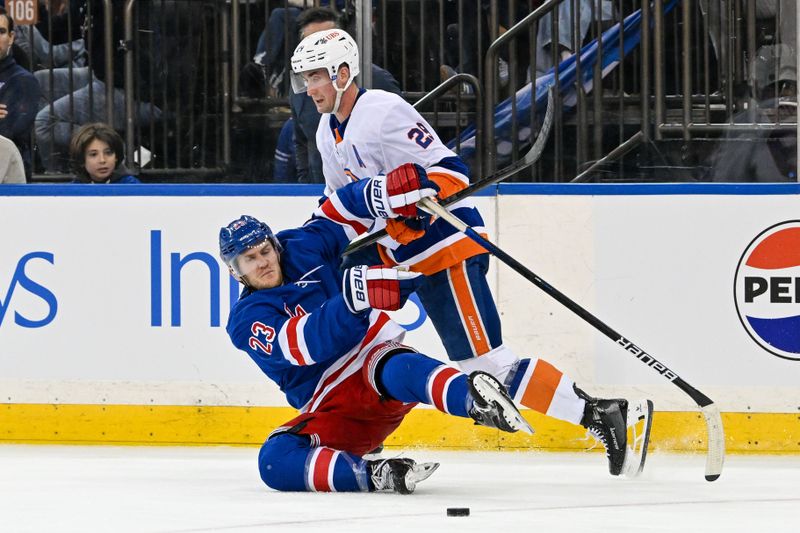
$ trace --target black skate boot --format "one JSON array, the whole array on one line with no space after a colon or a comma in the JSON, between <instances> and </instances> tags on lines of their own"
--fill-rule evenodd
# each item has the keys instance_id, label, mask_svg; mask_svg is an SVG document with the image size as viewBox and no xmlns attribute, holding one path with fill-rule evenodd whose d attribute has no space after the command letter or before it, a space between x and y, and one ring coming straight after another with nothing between
<instances>
[{"instance_id":1,"label":"black skate boot","mask_svg":"<svg viewBox=\"0 0 800 533\"><path fill-rule=\"evenodd\" d=\"M414 460L407 458L394 458L367 462L367 472L370 476L375 491L392 490L401 494L410 494L415 490L416 484L428 478L441 465L437 463L423 463L417 464Z\"/></svg>"},{"instance_id":2,"label":"black skate boot","mask_svg":"<svg viewBox=\"0 0 800 533\"><path fill-rule=\"evenodd\" d=\"M480 371L475 371L468 377L468 383L470 394L473 400L473 405L467 413L475 420L476 424L499 429L508 432L514 432L521 430L529 434L533 434L533 429L530 425L522 416L505 389L496 378L487 373Z\"/></svg>"},{"instance_id":3,"label":"black skate boot","mask_svg":"<svg viewBox=\"0 0 800 533\"><path fill-rule=\"evenodd\" d=\"M605 447L611 475L617 476L623 473L632 478L642 472L646 456L652 419L653 405L650 400L640 400L629 406L629 402L624 399L597 399L590 396L574 385L575 394L586 401L583 417L580 424ZM627 430L628 426L632 428L633 439L629 444Z\"/></svg>"}]
</instances>

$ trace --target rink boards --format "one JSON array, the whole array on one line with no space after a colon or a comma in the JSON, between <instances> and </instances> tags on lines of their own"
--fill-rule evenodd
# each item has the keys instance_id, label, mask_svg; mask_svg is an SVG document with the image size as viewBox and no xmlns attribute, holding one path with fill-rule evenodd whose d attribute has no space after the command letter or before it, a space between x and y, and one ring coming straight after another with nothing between
<instances>
[{"instance_id":1,"label":"rink boards","mask_svg":"<svg viewBox=\"0 0 800 533\"><path fill-rule=\"evenodd\" d=\"M292 416L280 393L243 354L231 348L223 327L237 288L216 256L218 227L246 212L267 220L275 230L301 224L317 204L320 186L258 186L158 185L92 187L0 186L0 225L3 229L0 267L0 441L258 444L273 428ZM723 410L729 451L800 451L800 351L795 318L800 319L800 249L792 247L800 227L800 185L766 185L536 185L510 184L476 198L493 240L522 263L716 401ZM489 277L501 312L506 343L521 356L540 356L554 363L594 395L651 396L658 410L653 429L654 447L682 450L704 449L704 427L693 403L650 364L605 337L509 268L494 261ZM426 409L416 409L388 444L475 448L583 449L582 431L531 413L535 437L505 436ZM406 342L435 357L444 352L420 305L412 301L394 317L409 329Z\"/></svg>"}]
</instances>

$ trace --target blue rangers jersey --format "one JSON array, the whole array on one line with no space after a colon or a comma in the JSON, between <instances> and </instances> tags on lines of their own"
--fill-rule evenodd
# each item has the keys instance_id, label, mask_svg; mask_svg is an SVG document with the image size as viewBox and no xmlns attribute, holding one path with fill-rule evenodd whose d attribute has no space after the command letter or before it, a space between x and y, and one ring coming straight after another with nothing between
<instances>
[{"instance_id":1,"label":"blue rangers jersey","mask_svg":"<svg viewBox=\"0 0 800 533\"><path fill-rule=\"evenodd\" d=\"M312 219L302 227L279 232L275 235L282 247L281 260L284 284L276 288L254 291L246 289L231 311L226 329L234 345L247 353L268 377L277 383L291 405L303 412L313 411L335 386L360 369L370 348L382 342L403 340L404 330L383 312L372 309L354 315L347 308L342 295L342 278L339 270L340 254L350 241L348 234L358 231L351 222L344 225L327 218L320 206ZM366 224L369 216L363 194L365 181L353 187L347 187L325 202L335 202L355 218Z\"/></svg>"}]
</instances>

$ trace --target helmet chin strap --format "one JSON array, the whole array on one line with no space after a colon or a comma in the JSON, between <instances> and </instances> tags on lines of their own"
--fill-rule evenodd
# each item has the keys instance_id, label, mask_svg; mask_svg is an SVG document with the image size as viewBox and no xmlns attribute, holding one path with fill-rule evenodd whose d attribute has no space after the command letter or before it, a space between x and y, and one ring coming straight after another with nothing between
<instances>
[{"instance_id":1,"label":"helmet chin strap","mask_svg":"<svg viewBox=\"0 0 800 533\"><path fill-rule=\"evenodd\" d=\"M338 112L342 97L344 93L349 87L353 81L353 77L350 77L343 88L339 88L337 85L337 80L333 78L332 83L337 94L336 95L334 106L331 113L335 115Z\"/></svg>"},{"instance_id":2,"label":"helmet chin strap","mask_svg":"<svg viewBox=\"0 0 800 533\"><path fill-rule=\"evenodd\" d=\"M229 272L231 276L246 287L248 288L252 288L247 282L244 278L244 277L239 275L235 270L234 268L229 265Z\"/></svg>"}]
</instances>

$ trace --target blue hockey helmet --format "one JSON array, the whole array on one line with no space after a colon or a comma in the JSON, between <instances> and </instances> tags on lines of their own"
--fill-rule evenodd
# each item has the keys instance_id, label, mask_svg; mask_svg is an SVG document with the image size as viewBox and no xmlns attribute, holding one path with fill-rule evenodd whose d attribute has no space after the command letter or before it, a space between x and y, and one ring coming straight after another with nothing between
<instances>
[{"instance_id":1,"label":"blue hockey helmet","mask_svg":"<svg viewBox=\"0 0 800 533\"><path fill-rule=\"evenodd\" d=\"M240 254L269 240L278 252L282 251L281 246L269 226L253 217L248 215L243 215L220 230L219 239L220 255L223 261L238 274L234 260Z\"/></svg>"}]
</instances>

